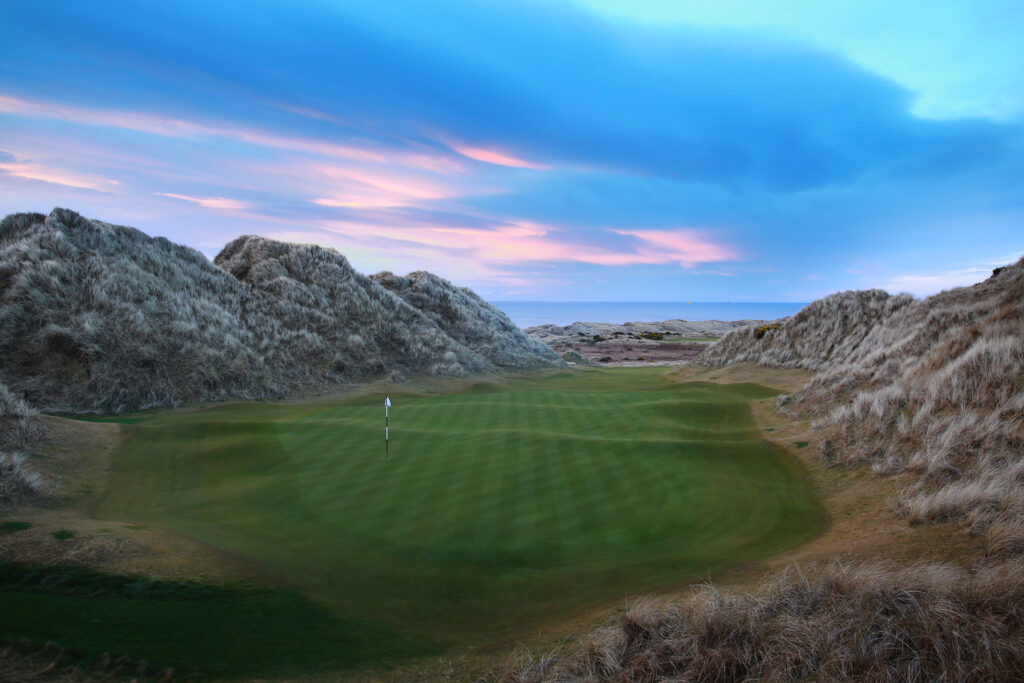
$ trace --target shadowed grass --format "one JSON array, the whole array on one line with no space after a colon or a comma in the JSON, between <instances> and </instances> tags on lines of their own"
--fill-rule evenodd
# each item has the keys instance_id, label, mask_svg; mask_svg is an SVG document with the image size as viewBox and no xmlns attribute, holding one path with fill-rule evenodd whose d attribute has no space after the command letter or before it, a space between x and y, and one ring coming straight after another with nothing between
<instances>
[{"instance_id":1,"label":"shadowed grass","mask_svg":"<svg viewBox=\"0 0 1024 683\"><path fill-rule=\"evenodd\" d=\"M74 567L37 568L0 563L0 640L28 639L40 643L55 641L76 655L88 657L103 653L147 660L156 667L173 667L187 672L197 668L204 675L226 676L265 675L341 667L388 658L428 654L426 648L396 633L365 622L341 619L295 593L215 588L191 582L167 582L145 578L101 574Z\"/></svg>"}]
</instances>

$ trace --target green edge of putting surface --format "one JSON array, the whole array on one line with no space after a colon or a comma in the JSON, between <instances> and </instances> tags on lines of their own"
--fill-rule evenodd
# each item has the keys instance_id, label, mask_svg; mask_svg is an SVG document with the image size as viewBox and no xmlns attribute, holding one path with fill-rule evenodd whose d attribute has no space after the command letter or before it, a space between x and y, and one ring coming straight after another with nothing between
<instances>
[{"instance_id":1,"label":"green edge of putting surface","mask_svg":"<svg viewBox=\"0 0 1024 683\"><path fill-rule=\"evenodd\" d=\"M235 555L337 618L401 636L408 652L505 641L610 600L666 587L798 545L821 531L825 518L799 463L755 433L747 402L778 393L757 385L672 384L656 368L616 368L520 378L442 396L392 396L390 457L384 457L382 396L304 404L232 404L201 411L157 413L128 427L132 435L114 460L107 492L96 504L96 517L163 525Z\"/></svg>"}]
</instances>

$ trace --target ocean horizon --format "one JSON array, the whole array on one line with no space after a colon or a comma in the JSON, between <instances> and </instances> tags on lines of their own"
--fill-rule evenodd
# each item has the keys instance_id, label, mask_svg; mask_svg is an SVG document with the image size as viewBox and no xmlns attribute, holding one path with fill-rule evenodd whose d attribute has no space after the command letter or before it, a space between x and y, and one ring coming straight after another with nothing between
<instances>
[{"instance_id":1,"label":"ocean horizon","mask_svg":"<svg viewBox=\"0 0 1024 683\"><path fill-rule=\"evenodd\" d=\"M544 324L568 325L577 322L600 322L620 324L628 322L654 322L672 319L692 321L716 320L729 321L748 319L763 320L773 320L792 315L808 304L788 302L560 302L543 301L492 301L491 303L506 313L521 328Z\"/></svg>"}]
</instances>

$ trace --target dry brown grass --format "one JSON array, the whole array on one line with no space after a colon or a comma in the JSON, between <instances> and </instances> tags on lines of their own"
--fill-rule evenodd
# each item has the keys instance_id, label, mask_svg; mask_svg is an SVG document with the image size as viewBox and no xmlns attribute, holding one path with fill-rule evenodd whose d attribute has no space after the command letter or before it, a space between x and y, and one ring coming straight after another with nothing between
<instances>
[{"instance_id":1,"label":"dry brown grass","mask_svg":"<svg viewBox=\"0 0 1024 683\"><path fill-rule=\"evenodd\" d=\"M968 571L949 565L926 565L903 569L880 565L848 566L836 563L804 571L792 567L768 582L755 594L723 592L711 585L700 586L689 599L670 602L640 602L583 640L573 652L539 657L524 654L500 679L505 682L564 681L695 681L790 680L983 681L1018 679L1024 675L1024 564L1014 561Z\"/></svg>"}]
</instances>

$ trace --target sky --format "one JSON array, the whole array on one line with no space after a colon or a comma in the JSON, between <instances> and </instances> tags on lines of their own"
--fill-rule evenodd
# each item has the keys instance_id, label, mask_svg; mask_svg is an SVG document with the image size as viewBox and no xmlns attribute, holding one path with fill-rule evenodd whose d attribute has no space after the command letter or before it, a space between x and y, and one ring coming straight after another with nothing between
<instances>
[{"instance_id":1,"label":"sky","mask_svg":"<svg viewBox=\"0 0 1024 683\"><path fill-rule=\"evenodd\" d=\"M251 234L336 248L362 272L430 270L493 300L616 301L809 301L836 291L877 287L921 296L982 280L995 268L1024 256L1024 40L1024 3L996 0L829 1L825 0L409 0L269 2L0 1L0 212L47 211L58 205L192 246L212 258L234 236Z\"/></svg>"}]
</instances>

